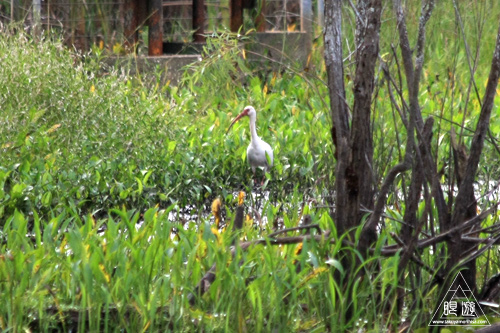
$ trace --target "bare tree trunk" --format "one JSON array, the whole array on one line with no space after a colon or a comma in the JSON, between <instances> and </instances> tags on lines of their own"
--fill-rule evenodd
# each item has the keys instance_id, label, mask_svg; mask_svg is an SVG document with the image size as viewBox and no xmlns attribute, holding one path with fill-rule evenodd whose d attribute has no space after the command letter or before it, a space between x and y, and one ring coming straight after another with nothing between
<instances>
[{"instance_id":1,"label":"bare tree trunk","mask_svg":"<svg viewBox=\"0 0 500 333\"><path fill-rule=\"evenodd\" d=\"M351 126L349 124L349 115L345 97L344 76L342 53L341 25L342 19L342 0L326 0L325 5L325 57L329 86L332 125L332 139L335 145L337 162L335 176L335 207L332 213L337 227L337 231L340 235L354 229L361 221L363 213L362 209L373 209L374 184L372 163L373 159L373 149L371 123L371 104L375 78L375 66L379 52L379 35L381 20L382 0L360 0L357 5L356 34L356 72L354 82L354 102ZM370 244L376 240L376 229L374 224L373 228L366 228L363 232L360 247L363 253L369 248ZM348 255L340 259L344 267L348 271L356 265ZM344 316L347 323L353 315L349 306Z\"/></svg>"},{"instance_id":2,"label":"bare tree trunk","mask_svg":"<svg viewBox=\"0 0 500 333\"><path fill-rule=\"evenodd\" d=\"M372 163L373 159L373 150L371 124L371 103L374 86L375 68L379 50L380 17L382 8L381 0L366 0L358 2L357 11L358 15L356 26L357 35L356 72L354 83L354 102L352 118L352 125L350 129L348 108L345 101L344 75L343 71L341 34L342 8L342 0L332 0L325 3L325 60L328 74L331 114L333 124L332 138L336 148L337 161L335 187L336 191L336 208L333 214L338 230L341 234L358 225L362 216L361 208L372 209L374 188ZM373 241L376 237L374 228L365 231L372 233L370 237L366 238L367 242Z\"/></svg>"},{"instance_id":3,"label":"bare tree trunk","mask_svg":"<svg viewBox=\"0 0 500 333\"><path fill-rule=\"evenodd\" d=\"M375 77L375 66L378 59L382 5L382 0L365 0L358 2L357 8L356 31L356 72L354 82L354 96L353 115L351 133L351 158L346 177L346 181L348 188L348 200L346 208L348 215L354 226L358 225L362 217L362 208L372 210L374 202L374 173L372 165L373 159L373 145L371 119L371 108ZM366 250L376 239L376 224L364 229L360 244L361 249Z\"/></svg>"},{"instance_id":4,"label":"bare tree trunk","mask_svg":"<svg viewBox=\"0 0 500 333\"><path fill-rule=\"evenodd\" d=\"M327 70L331 112L332 126L332 139L335 145L337 162L335 175L336 207L346 207L347 203L347 191L345 179L346 170L349 163L349 148L350 144L348 107L345 100L344 74L342 57L343 53L342 46L342 30L341 26L342 20L342 0L330 0L325 2L325 27L324 36L325 52L324 56ZM346 210L342 209L334 209L332 212L337 228L338 233L342 234L351 228Z\"/></svg>"},{"instance_id":5,"label":"bare tree trunk","mask_svg":"<svg viewBox=\"0 0 500 333\"><path fill-rule=\"evenodd\" d=\"M500 27L499 27L493 59L479 118L470 148L470 155L468 159L464 177L459 186L459 190L456 198L454 211L451 219L452 227L459 226L465 222L471 213L471 207L475 207L476 203L474 197L473 186L478 168L480 159L483 149L485 139L488 133L489 124L500 73ZM455 267L460 261L463 252L464 246L460 233L454 233L448 244L448 248L449 258L446 266L448 272L459 267ZM466 281L467 283L474 282L475 287L475 281Z\"/></svg>"}]
</instances>

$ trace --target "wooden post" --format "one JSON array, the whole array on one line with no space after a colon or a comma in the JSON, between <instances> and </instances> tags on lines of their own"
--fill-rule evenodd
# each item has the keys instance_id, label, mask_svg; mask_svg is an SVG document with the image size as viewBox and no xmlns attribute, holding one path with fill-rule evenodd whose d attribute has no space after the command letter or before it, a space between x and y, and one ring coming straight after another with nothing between
<instances>
[{"instance_id":1,"label":"wooden post","mask_svg":"<svg viewBox=\"0 0 500 333\"><path fill-rule=\"evenodd\" d=\"M259 10L254 22L255 24L256 30L259 32L265 32L266 30L265 11L266 13L266 0L261 0L260 4L260 8L257 9Z\"/></svg>"},{"instance_id":2,"label":"wooden post","mask_svg":"<svg viewBox=\"0 0 500 333\"><path fill-rule=\"evenodd\" d=\"M86 30L86 9L84 3L80 4L79 4L77 8L78 12L77 17L78 15L78 20L76 29L77 39L77 44L79 45L79 49L82 50L88 50L88 44L89 40L86 35L87 35Z\"/></svg>"},{"instance_id":3,"label":"wooden post","mask_svg":"<svg viewBox=\"0 0 500 333\"><path fill-rule=\"evenodd\" d=\"M230 30L233 32L238 32L238 31L243 24L243 1L241 0L230 0Z\"/></svg>"},{"instance_id":4,"label":"wooden post","mask_svg":"<svg viewBox=\"0 0 500 333\"><path fill-rule=\"evenodd\" d=\"M83 3L74 3L70 8L69 16L68 18L71 29L70 30L71 34L70 45L75 48L79 50L88 50L88 40L86 34L86 27L85 23L86 13L85 7Z\"/></svg>"},{"instance_id":5,"label":"wooden post","mask_svg":"<svg viewBox=\"0 0 500 333\"><path fill-rule=\"evenodd\" d=\"M148 14L148 10L149 6L148 1L135 0L136 2L137 18L138 22L138 26L147 25Z\"/></svg>"},{"instance_id":6,"label":"wooden post","mask_svg":"<svg viewBox=\"0 0 500 333\"><path fill-rule=\"evenodd\" d=\"M125 45L128 48L134 47L138 41L138 30L137 32L138 24L138 7L137 0L125 0L123 6L124 25Z\"/></svg>"},{"instance_id":7,"label":"wooden post","mask_svg":"<svg viewBox=\"0 0 500 333\"><path fill-rule=\"evenodd\" d=\"M148 52L149 56L158 56L163 54L163 13L162 0L149 0L149 15L148 24L149 28L148 35L149 48Z\"/></svg>"},{"instance_id":8,"label":"wooden post","mask_svg":"<svg viewBox=\"0 0 500 333\"><path fill-rule=\"evenodd\" d=\"M205 37L203 36L204 32L205 16L204 4L204 0L193 0L192 17L193 26L194 32L194 42L205 42Z\"/></svg>"},{"instance_id":9,"label":"wooden post","mask_svg":"<svg viewBox=\"0 0 500 333\"><path fill-rule=\"evenodd\" d=\"M312 49L313 27L313 9L311 0L301 0L301 31L305 33L304 45L303 46L307 53L307 57L305 60L304 66L307 66L307 59L308 59Z\"/></svg>"}]
</instances>

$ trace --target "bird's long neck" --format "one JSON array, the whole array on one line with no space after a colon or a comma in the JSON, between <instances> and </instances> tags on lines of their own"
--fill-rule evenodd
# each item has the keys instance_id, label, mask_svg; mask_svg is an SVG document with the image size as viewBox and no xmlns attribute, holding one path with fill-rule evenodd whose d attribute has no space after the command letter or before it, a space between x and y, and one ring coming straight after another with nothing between
<instances>
[{"instance_id":1,"label":"bird's long neck","mask_svg":"<svg viewBox=\"0 0 500 333\"><path fill-rule=\"evenodd\" d=\"M254 116L252 117L250 117L250 126L251 138L252 142L258 142L259 138L260 139L257 134L256 127L256 117Z\"/></svg>"}]
</instances>

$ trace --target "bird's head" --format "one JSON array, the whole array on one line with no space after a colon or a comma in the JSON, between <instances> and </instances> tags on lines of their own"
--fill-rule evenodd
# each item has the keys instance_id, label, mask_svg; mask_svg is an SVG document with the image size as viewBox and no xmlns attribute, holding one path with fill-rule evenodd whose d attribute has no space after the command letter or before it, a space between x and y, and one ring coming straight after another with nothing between
<instances>
[{"instance_id":1,"label":"bird's head","mask_svg":"<svg viewBox=\"0 0 500 333\"><path fill-rule=\"evenodd\" d=\"M232 121L229 127L226 132L227 134L229 131L236 122L242 118L246 116L255 119L256 115L256 110L251 106L246 106L242 112L235 118Z\"/></svg>"},{"instance_id":2,"label":"bird's head","mask_svg":"<svg viewBox=\"0 0 500 333\"><path fill-rule=\"evenodd\" d=\"M251 118L255 116L256 116L256 109L255 111L254 107L250 106L246 106L243 111L242 114L246 114L245 115L250 117Z\"/></svg>"}]
</instances>

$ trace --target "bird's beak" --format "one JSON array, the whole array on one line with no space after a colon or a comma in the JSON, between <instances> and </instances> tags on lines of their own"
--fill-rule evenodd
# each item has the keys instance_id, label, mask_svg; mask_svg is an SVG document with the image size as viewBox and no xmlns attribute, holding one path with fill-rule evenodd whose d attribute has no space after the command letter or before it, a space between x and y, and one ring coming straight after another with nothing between
<instances>
[{"instance_id":1,"label":"bird's beak","mask_svg":"<svg viewBox=\"0 0 500 333\"><path fill-rule=\"evenodd\" d=\"M227 130L226 133L227 134L234 124L243 117L248 115L248 113L246 110L241 113L235 118L233 120Z\"/></svg>"}]
</instances>

